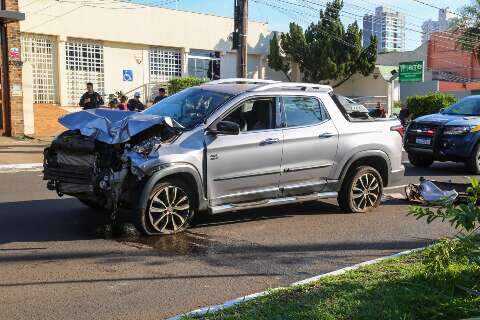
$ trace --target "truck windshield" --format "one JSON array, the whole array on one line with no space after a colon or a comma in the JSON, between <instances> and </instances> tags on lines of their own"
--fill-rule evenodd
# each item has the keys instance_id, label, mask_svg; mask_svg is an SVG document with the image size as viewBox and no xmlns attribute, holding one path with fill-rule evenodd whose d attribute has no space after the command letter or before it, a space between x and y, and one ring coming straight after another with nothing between
<instances>
[{"instance_id":1,"label":"truck windshield","mask_svg":"<svg viewBox=\"0 0 480 320\"><path fill-rule=\"evenodd\" d=\"M232 98L232 95L224 93L205 90L206 89L198 88L189 88L166 98L144 111L142 113L171 117L187 129L190 129L203 122L206 117L228 100Z\"/></svg>"},{"instance_id":2,"label":"truck windshield","mask_svg":"<svg viewBox=\"0 0 480 320\"><path fill-rule=\"evenodd\" d=\"M476 116L480 116L480 98L464 98L446 109L442 114L457 115Z\"/></svg>"}]
</instances>

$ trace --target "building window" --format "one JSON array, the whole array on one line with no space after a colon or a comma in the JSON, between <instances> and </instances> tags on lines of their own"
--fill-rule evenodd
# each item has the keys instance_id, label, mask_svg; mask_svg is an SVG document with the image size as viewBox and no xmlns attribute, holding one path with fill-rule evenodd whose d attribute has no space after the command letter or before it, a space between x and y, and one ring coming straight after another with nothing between
<instances>
[{"instance_id":1,"label":"building window","mask_svg":"<svg viewBox=\"0 0 480 320\"><path fill-rule=\"evenodd\" d=\"M189 75L194 77L213 80L217 80L220 79L220 53L216 52L200 50L191 50L188 59L188 71Z\"/></svg>"},{"instance_id":2,"label":"building window","mask_svg":"<svg viewBox=\"0 0 480 320\"><path fill-rule=\"evenodd\" d=\"M181 55L180 50L176 49L156 48L152 48L149 50L150 72L150 82L163 82L178 77L182 76L182 70Z\"/></svg>"},{"instance_id":3,"label":"building window","mask_svg":"<svg viewBox=\"0 0 480 320\"><path fill-rule=\"evenodd\" d=\"M81 97L86 90L86 82L92 82L94 86L94 90L102 95L104 94L104 63L103 46L94 43L80 42L65 42L66 62L66 73L67 91L68 103L72 105L77 105Z\"/></svg>"},{"instance_id":4,"label":"building window","mask_svg":"<svg viewBox=\"0 0 480 320\"><path fill-rule=\"evenodd\" d=\"M57 98L55 82L54 61L54 51L53 38L47 36L27 34L22 34L21 39L21 46L22 60L30 63L32 67L33 85L33 103L40 103L49 104L57 102Z\"/></svg>"}]
</instances>

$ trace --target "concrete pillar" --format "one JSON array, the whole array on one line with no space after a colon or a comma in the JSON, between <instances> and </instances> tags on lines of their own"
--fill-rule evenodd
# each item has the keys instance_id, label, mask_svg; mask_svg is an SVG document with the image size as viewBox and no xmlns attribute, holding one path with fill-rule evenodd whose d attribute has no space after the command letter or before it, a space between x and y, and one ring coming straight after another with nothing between
<instances>
[{"instance_id":1,"label":"concrete pillar","mask_svg":"<svg viewBox=\"0 0 480 320\"><path fill-rule=\"evenodd\" d=\"M69 106L69 100L67 94L67 80L66 59L65 44L67 40L65 36L58 36L57 39L57 69L56 67L57 73L57 88L58 92L59 102L61 106Z\"/></svg>"},{"instance_id":2,"label":"concrete pillar","mask_svg":"<svg viewBox=\"0 0 480 320\"><path fill-rule=\"evenodd\" d=\"M182 60L182 77L185 77L189 75L188 72L188 57L190 52L190 48L182 48L181 52Z\"/></svg>"},{"instance_id":3,"label":"concrete pillar","mask_svg":"<svg viewBox=\"0 0 480 320\"><path fill-rule=\"evenodd\" d=\"M33 136L35 132L34 123L33 93L33 69L31 63L27 61L23 63L22 72L22 76L23 98L23 108L24 130L24 134L28 136Z\"/></svg>"}]
</instances>

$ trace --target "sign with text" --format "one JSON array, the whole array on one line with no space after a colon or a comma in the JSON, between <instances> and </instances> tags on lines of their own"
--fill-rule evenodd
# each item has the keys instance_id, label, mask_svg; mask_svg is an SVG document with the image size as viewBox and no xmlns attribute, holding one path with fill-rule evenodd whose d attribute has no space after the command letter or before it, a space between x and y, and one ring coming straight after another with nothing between
<instances>
[{"instance_id":1,"label":"sign with text","mask_svg":"<svg viewBox=\"0 0 480 320\"><path fill-rule=\"evenodd\" d=\"M399 63L399 81L402 82L423 82L424 80L424 62L422 61L413 61L411 62L403 62Z\"/></svg>"}]
</instances>

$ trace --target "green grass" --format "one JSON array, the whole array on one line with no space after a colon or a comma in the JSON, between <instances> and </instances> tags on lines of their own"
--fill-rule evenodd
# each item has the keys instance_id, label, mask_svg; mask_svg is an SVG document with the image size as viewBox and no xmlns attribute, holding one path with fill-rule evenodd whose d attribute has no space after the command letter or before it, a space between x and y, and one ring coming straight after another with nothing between
<instances>
[{"instance_id":1,"label":"green grass","mask_svg":"<svg viewBox=\"0 0 480 320\"><path fill-rule=\"evenodd\" d=\"M280 319L379 319L443 319L441 320L480 317L480 297L468 293L455 286L459 285L476 290L480 290L480 268L464 259L459 262L454 262L442 275L426 276L425 268L421 261L425 256L425 252L418 252L402 257L388 260L337 276L326 277L315 283L272 292L270 295L247 302L214 314L208 314L200 319L233 319L237 320Z\"/></svg>"}]
</instances>

